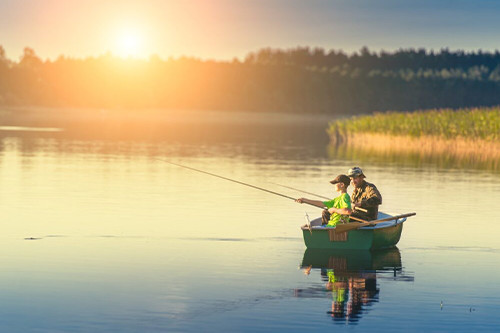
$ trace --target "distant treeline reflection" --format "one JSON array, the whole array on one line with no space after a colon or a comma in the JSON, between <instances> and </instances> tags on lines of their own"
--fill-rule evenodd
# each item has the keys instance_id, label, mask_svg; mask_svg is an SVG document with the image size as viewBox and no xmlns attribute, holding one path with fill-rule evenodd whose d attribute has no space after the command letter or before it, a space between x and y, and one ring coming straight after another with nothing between
<instances>
[{"instance_id":1,"label":"distant treeline reflection","mask_svg":"<svg viewBox=\"0 0 500 333\"><path fill-rule=\"evenodd\" d=\"M110 108L153 108L296 112L302 113L356 114L379 110L410 110L447 107L451 108L496 105L500 104L500 52L470 52L442 50L438 52L410 49L376 53L364 48L356 53L348 55L340 51L303 47L288 50L264 49L250 54L242 61L208 61L191 58L163 59L154 55L147 60L121 59L110 54L82 59L67 58L62 56L55 60L41 60L32 48L27 48L18 62L7 58L4 50L0 45L0 105L21 105Z\"/></svg>"}]
</instances>

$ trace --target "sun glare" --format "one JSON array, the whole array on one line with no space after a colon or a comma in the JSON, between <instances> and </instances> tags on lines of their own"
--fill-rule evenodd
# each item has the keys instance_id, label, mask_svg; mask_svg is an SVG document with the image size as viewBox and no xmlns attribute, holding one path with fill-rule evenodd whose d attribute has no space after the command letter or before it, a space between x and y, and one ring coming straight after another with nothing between
<instances>
[{"instance_id":1,"label":"sun glare","mask_svg":"<svg viewBox=\"0 0 500 333\"><path fill-rule=\"evenodd\" d=\"M117 42L117 48L116 52L118 56L125 57L139 57L142 53L142 41L143 43L142 37L138 31L128 30L130 31L122 31L119 36Z\"/></svg>"}]
</instances>

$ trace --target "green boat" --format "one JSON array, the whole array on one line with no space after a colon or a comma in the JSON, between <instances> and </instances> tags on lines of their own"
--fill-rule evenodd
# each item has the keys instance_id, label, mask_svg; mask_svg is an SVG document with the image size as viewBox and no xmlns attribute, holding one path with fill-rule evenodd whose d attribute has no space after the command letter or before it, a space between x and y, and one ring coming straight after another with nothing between
<instances>
[{"instance_id":1,"label":"green boat","mask_svg":"<svg viewBox=\"0 0 500 333\"><path fill-rule=\"evenodd\" d=\"M369 250L382 249L394 247L399 241L402 233L403 224L406 220L406 216L391 221L381 222L371 226L364 226L358 229L351 230L347 232L337 233L334 227L321 226L321 218L317 218L311 221L309 225L305 225L301 227L305 244L308 249L346 249ZM397 215L392 215L380 212L377 220L390 218Z\"/></svg>"}]
</instances>

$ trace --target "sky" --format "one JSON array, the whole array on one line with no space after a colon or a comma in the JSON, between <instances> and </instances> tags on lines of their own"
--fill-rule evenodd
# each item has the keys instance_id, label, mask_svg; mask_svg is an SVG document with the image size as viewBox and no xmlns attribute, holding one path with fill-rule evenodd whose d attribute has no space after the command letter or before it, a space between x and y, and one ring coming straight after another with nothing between
<instances>
[{"instance_id":1,"label":"sky","mask_svg":"<svg viewBox=\"0 0 500 333\"><path fill-rule=\"evenodd\" d=\"M235 58L243 59L248 53L266 47L287 49L301 46L320 47L326 50L334 49L352 53L366 46L373 51L393 51L401 48L452 49L493 51L500 48L500 1L482 0L378 0L171 0L0 0L0 45L4 48L9 59L18 60L25 47L31 47L41 59L55 59L61 55L76 58L101 55L110 52L118 56L146 58L155 53L162 58L187 56L205 59L228 60Z\"/></svg>"}]
</instances>

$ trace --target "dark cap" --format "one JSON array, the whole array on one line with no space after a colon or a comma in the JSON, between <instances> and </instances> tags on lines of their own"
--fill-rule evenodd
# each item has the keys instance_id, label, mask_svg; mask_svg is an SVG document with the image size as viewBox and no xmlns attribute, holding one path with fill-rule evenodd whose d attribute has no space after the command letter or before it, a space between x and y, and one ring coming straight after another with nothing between
<instances>
[{"instance_id":1,"label":"dark cap","mask_svg":"<svg viewBox=\"0 0 500 333\"><path fill-rule=\"evenodd\" d=\"M343 174L339 175L333 180L329 182L332 184L341 183L343 183L347 186L345 187L349 186L350 182L350 178L347 176Z\"/></svg>"},{"instance_id":2,"label":"dark cap","mask_svg":"<svg viewBox=\"0 0 500 333\"><path fill-rule=\"evenodd\" d=\"M357 167L352 167L354 168L349 169L348 174L349 177L356 177L361 176L366 177L363 172L361 168Z\"/></svg>"}]
</instances>

